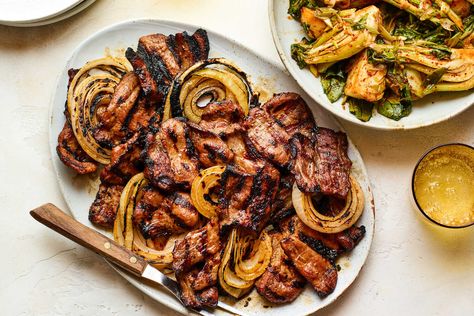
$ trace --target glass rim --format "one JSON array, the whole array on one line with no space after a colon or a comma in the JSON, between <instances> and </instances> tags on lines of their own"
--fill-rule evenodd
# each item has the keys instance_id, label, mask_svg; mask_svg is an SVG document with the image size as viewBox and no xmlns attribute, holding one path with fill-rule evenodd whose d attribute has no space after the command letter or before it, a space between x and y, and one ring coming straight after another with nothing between
<instances>
[{"instance_id":1,"label":"glass rim","mask_svg":"<svg viewBox=\"0 0 474 316\"><path fill-rule=\"evenodd\" d=\"M412 174L411 189L413 198L418 209L428 220L437 225L443 227L447 228L456 229L465 228L474 225L474 221L471 223L461 226L452 226L443 224L436 221L426 214L422 207L420 206L416 196L415 191L414 183L416 171L417 171L420 164L425 158L427 156L432 152L438 149L443 147L456 146L462 146L466 147L474 152L474 147L470 145L456 142L457 143L449 143L438 145L433 147L428 150L420 157L415 166Z\"/></svg>"}]
</instances>

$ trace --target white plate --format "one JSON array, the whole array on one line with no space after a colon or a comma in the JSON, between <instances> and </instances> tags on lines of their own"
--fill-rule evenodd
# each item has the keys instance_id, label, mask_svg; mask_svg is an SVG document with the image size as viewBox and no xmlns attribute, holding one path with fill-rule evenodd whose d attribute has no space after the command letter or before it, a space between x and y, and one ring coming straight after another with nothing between
<instances>
[{"instance_id":1,"label":"white plate","mask_svg":"<svg viewBox=\"0 0 474 316\"><path fill-rule=\"evenodd\" d=\"M67 70L72 67L80 68L86 62L103 56L105 50L112 52L121 52L129 46L135 46L140 36L152 33L170 34L184 31L193 32L197 27L174 22L151 20L137 20L118 24L105 29L91 36L76 49L59 78L51 109L50 136L50 145L53 163L56 171L61 191L74 217L84 224L93 227L88 220L88 210L94 198L98 185L96 176L79 176L62 164L56 153L57 137L65 121L63 113L66 96ZM354 145L350 142L349 155L353 162L353 171L363 188L366 199L365 211L358 223L366 226L367 232L365 237L349 256L340 259L341 269L338 282L335 292L321 300L312 289L307 288L297 300L291 304L272 307L254 291L250 302L244 308L245 300L235 303L246 315L267 315L279 313L299 315L312 313L334 301L355 279L364 263L368 254L374 231L374 206L367 173L361 157ZM265 94L269 98L274 92L293 91L299 93L308 101L319 125L337 129L341 129L336 121L326 112L317 107L282 68L269 62L241 45L221 35L208 32L211 57L225 57L232 60L250 75L250 80L257 86L268 88ZM177 300L161 289L148 286L121 272L124 277L141 290L162 303L182 313L187 313Z\"/></svg>"},{"instance_id":2,"label":"white plate","mask_svg":"<svg viewBox=\"0 0 474 316\"><path fill-rule=\"evenodd\" d=\"M329 101L323 91L319 78L315 78L308 69L300 69L296 63L291 57L290 46L304 37L304 32L299 22L290 17L287 12L289 4L289 0L269 0L269 18L273 39L281 59L287 69L303 89L319 104L339 117L357 124L363 126L389 130L394 129L411 129L434 124L448 119L465 110L474 103L474 93L470 91L447 93L437 93L426 97L414 102L413 110L410 115L398 121L391 120L375 112L370 121L362 122L350 113L347 106L343 107L340 100L334 103Z\"/></svg>"},{"instance_id":3,"label":"white plate","mask_svg":"<svg viewBox=\"0 0 474 316\"><path fill-rule=\"evenodd\" d=\"M77 14L85 9L95 2L95 0L84 0L72 8L65 12L61 14L55 15L49 18L31 22L22 22L18 23L8 22L0 22L5 25L13 26L18 27L33 27L46 25L58 22L66 19L72 16Z\"/></svg>"},{"instance_id":4,"label":"white plate","mask_svg":"<svg viewBox=\"0 0 474 316\"><path fill-rule=\"evenodd\" d=\"M82 2L84 0L0 0L0 23L18 23L33 22L53 17L67 11Z\"/></svg>"}]
</instances>

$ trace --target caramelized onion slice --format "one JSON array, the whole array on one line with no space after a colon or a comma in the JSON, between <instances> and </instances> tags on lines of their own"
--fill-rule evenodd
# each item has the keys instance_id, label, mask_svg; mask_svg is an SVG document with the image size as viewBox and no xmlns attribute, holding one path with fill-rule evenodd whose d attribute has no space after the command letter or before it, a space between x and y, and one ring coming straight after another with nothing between
<instances>
[{"instance_id":1,"label":"caramelized onion slice","mask_svg":"<svg viewBox=\"0 0 474 316\"><path fill-rule=\"evenodd\" d=\"M174 79L167 95L164 109L163 120L166 120L173 116L183 115L193 122L200 123L203 108L198 102L204 97L210 97L210 102L226 100L232 100L241 106L245 115L248 115L251 102L254 96L250 85L245 74L226 59L217 58L215 59L209 59L195 64L183 72Z\"/></svg>"},{"instance_id":2,"label":"caramelized onion slice","mask_svg":"<svg viewBox=\"0 0 474 316\"><path fill-rule=\"evenodd\" d=\"M248 234L245 234L239 231L237 233L234 251L234 262L235 264L234 269L237 276L242 279L247 281L251 281L256 279L264 273L270 262L272 254L272 244L271 239L266 230L264 230L257 239Z\"/></svg>"},{"instance_id":3,"label":"caramelized onion slice","mask_svg":"<svg viewBox=\"0 0 474 316\"><path fill-rule=\"evenodd\" d=\"M235 298L239 298L249 292L253 286L254 281L247 281L242 279L236 275L232 267L233 260L233 256L237 233L236 229L233 229L230 234L227 242L219 268L218 275L219 279L219 283L224 291Z\"/></svg>"},{"instance_id":4,"label":"caramelized onion slice","mask_svg":"<svg viewBox=\"0 0 474 316\"><path fill-rule=\"evenodd\" d=\"M201 171L199 175L195 178L192 184L191 191L191 199L192 203L197 210L201 214L207 218L211 218L216 216L216 206L209 201L210 197L210 190L218 184L220 180L222 174L225 170L225 166L217 165L219 166L214 166Z\"/></svg>"},{"instance_id":5,"label":"caramelized onion slice","mask_svg":"<svg viewBox=\"0 0 474 316\"><path fill-rule=\"evenodd\" d=\"M298 216L306 225L315 230L324 233L335 233L340 232L354 225L361 215L364 208L364 195L359 183L350 175L351 189L346 198L346 203L343 209L335 216L327 216L320 213L313 204L311 197L311 194L304 193L299 190L296 184L293 186L292 197L292 202Z\"/></svg>"},{"instance_id":6,"label":"caramelized onion slice","mask_svg":"<svg viewBox=\"0 0 474 316\"><path fill-rule=\"evenodd\" d=\"M72 128L75 136L82 149L93 159L99 163L106 164L110 163L110 150L99 145L92 135L92 131L97 124L96 114L97 104L101 104L105 101L109 102L117 84L125 73L132 70L131 64L124 58L116 58L111 56L87 62L79 71L72 80L68 89L67 106Z\"/></svg>"},{"instance_id":7,"label":"caramelized onion slice","mask_svg":"<svg viewBox=\"0 0 474 316\"><path fill-rule=\"evenodd\" d=\"M120 200L116 219L114 223L113 232L114 238L116 242L146 259L151 264L158 268L162 269L168 267L173 261L172 251L176 241L184 238L184 234L171 236L162 250L158 250L153 247L153 242L146 240L140 231L133 226L132 216L137 202L140 200L139 192L141 187L145 186L148 182L144 177L144 173L139 173L130 179L122 192Z\"/></svg>"}]
</instances>

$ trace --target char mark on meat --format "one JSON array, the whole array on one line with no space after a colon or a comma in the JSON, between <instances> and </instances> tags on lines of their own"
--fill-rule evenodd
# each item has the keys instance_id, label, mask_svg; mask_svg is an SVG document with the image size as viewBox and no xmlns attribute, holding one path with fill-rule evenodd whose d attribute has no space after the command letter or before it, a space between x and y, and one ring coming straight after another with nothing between
<instances>
[{"instance_id":1,"label":"char mark on meat","mask_svg":"<svg viewBox=\"0 0 474 316\"><path fill-rule=\"evenodd\" d=\"M96 197L89 210L89 220L94 224L104 227L108 228L112 228L115 220L120 198L123 188L123 186L119 185L111 185L101 184L97 193Z\"/></svg>"},{"instance_id":2,"label":"char mark on meat","mask_svg":"<svg viewBox=\"0 0 474 316\"><path fill-rule=\"evenodd\" d=\"M292 235L281 240L280 244L285 253L291 261L300 274L308 280L320 297L325 297L333 292L337 283L337 271L330 261L325 258L315 251L305 243L295 236Z\"/></svg>"},{"instance_id":3,"label":"char mark on meat","mask_svg":"<svg viewBox=\"0 0 474 316\"><path fill-rule=\"evenodd\" d=\"M234 165L228 165L221 178L221 189L219 195L219 202L218 213L221 226L226 228L236 226L247 230L252 233L257 234L267 225L271 211L271 206L275 198L277 192L279 180L279 171L267 163L263 163L254 170L254 172L249 173Z\"/></svg>"},{"instance_id":4,"label":"char mark on meat","mask_svg":"<svg viewBox=\"0 0 474 316\"><path fill-rule=\"evenodd\" d=\"M105 166L100 175L101 182L104 183L118 185L125 185L131 177L143 170L143 162L141 158L141 153L144 147L144 133L138 131L134 136L124 143L114 147L111 152L111 159L109 164Z\"/></svg>"},{"instance_id":5,"label":"char mark on meat","mask_svg":"<svg viewBox=\"0 0 474 316\"><path fill-rule=\"evenodd\" d=\"M347 155L348 144L346 135L341 132L334 132L333 130L325 128L319 128L318 132L314 140L311 139L301 134L297 134L292 138L291 143L293 156L292 169L299 189L304 192L320 192L325 195L331 195L341 199L345 199L350 188L349 176L351 167L351 162Z\"/></svg>"},{"instance_id":6,"label":"char mark on meat","mask_svg":"<svg viewBox=\"0 0 474 316\"><path fill-rule=\"evenodd\" d=\"M180 298L186 306L194 308L213 307L217 305L218 298L217 283L217 273L221 258L221 245L219 227L217 219L212 219L203 227L188 233L184 239L177 242L173 251L173 267L180 290Z\"/></svg>"},{"instance_id":7,"label":"char mark on meat","mask_svg":"<svg viewBox=\"0 0 474 316\"><path fill-rule=\"evenodd\" d=\"M258 293L272 303L288 303L293 301L300 295L304 288L306 281L291 263L281 247L280 242L283 238L285 234L273 231L269 233L271 234L273 251L270 263L266 270L256 282L255 285Z\"/></svg>"},{"instance_id":8,"label":"char mark on meat","mask_svg":"<svg viewBox=\"0 0 474 316\"><path fill-rule=\"evenodd\" d=\"M287 132L262 108L253 108L250 112L246 120L245 125L247 132L247 136L256 152L260 155L279 166L285 167L291 159L291 154L289 146L289 142L290 138Z\"/></svg>"},{"instance_id":9,"label":"char mark on meat","mask_svg":"<svg viewBox=\"0 0 474 316\"><path fill-rule=\"evenodd\" d=\"M338 256L344 253L351 251L365 235L365 227L363 226L358 227L353 226L341 232L333 234L327 234L318 232L305 225L296 215L287 220L282 223L280 229L290 232L292 235L297 237L308 245L314 250L334 264Z\"/></svg>"},{"instance_id":10,"label":"char mark on meat","mask_svg":"<svg viewBox=\"0 0 474 316\"><path fill-rule=\"evenodd\" d=\"M75 136L72 129L70 122L66 121L62 130L58 137L58 144L56 148L57 153L61 161L68 167L80 174L86 174L95 172L97 169L97 163L93 159L88 156L86 152L82 149Z\"/></svg>"},{"instance_id":11,"label":"char mark on meat","mask_svg":"<svg viewBox=\"0 0 474 316\"><path fill-rule=\"evenodd\" d=\"M168 91L171 82L179 72L183 71L195 63L208 58L209 46L207 34L204 30L200 29L191 36L185 32L167 36L160 34L153 34L140 37L136 53L132 48L127 48L126 55L127 59L131 62L135 72L139 77L141 86L148 103L157 109L161 115L163 101Z\"/></svg>"},{"instance_id":12,"label":"char mark on meat","mask_svg":"<svg viewBox=\"0 0 474 316\"><path fill-rule=\"evenodd\" d=\"M213 133L204 129L200 126L189 121L187 124L190 130L190 136L202 167L206 168L220 164L226 164L231 162L234 154L223 140Z\"/></svg>"},{"instance_id":13,"label":"char mark on meat","mask_svg":"<svg viewBox=\"0 0 474 316\"><path fill-rule=\"evenodd\" d=\"M290 173L284 170L281 174L279 185L278 192L272 205L271 217L270 222L276 226L283 220L291 215L295 214L292 201L292 189L294 181L294 176Z\"/></svg>"},{"instance_id":14,"label":"char mark on meat","mask_svg":"<svg viewBox=\"0 0 474 316\"><path fill-rule=\"evenodd\" d=\"M167 120L163 123L160 130L154 135L148 137L148 143L145 161L145 177L155 186L166 191L171 191L180 188L185 190L190 189L192 182L199 172L199 161L192 141L190 137L189 127L183 119L177 118Z\"/></svg>"},{"instance_id":15,"label":"char mark on meat","mask_svg":"<svg viewBox=\"0 0 474 316\"><path fill-rule=\"evenodd\" d=\"M154 240L158 238L186 232L196 227L199 222L199 215L197 211L191 203L189 194L185 193L177 192L171 195L164 195L150 185L147 185L140 189L139 195L141 198L136 205L133 214L133 224L138 227L145 238L150 238Z\"/></svg>"},{"instance_id":16,"label":"char mark on meat","mask_svg":"<svg viewBox=\"0 0 474 316\"><path fill-rule=\"evenodd\" d=\"M148 69L144 61L132 48L128 48L126 52L126 56L130 63L131 63L134 70L139 79L143 94L146 99L149 106L158 110L162 103L163 99L163 95L159 94L158 85L154 80L152 75Z\"/></svg>"},{"instance_id":17,"label":"char mark on meat","mask_svg":"<svg viewBox=\"0 0 474 316\"><path fill-rule=\"evenodd\" d=\"M286 130L290 137L291 137L298 133L310 138L312 138L317 131L317 126L311 111L306 103L301 96L296 93L281 93L275 95L262 106L265 110L273 119L277 121L280 126Z\"/></svg>"},{"instance_id":18,"label":"char mark on meat","mask_svg":"<svg viewBox=\"0 0 474 316\"><path fill-rule=\"evenodd\" d=\"M220 102L211 102L204 108L199 125L203 128L219 136L225 140L227 136L235 133L244 131L243 124L245 116L241 107L237 104L229 100L225 100Z\"/></svg>"},{"instance_id":19,"label":"char mark on meat","mask_svg":"<svg viewBox=\"0 0 474 316\"><path fill-rule=\"evenodd\" d=\"M97 142L103 147L110 149L125 141L130 136L125 125L128 117L135 111L137 100L141 90L138 78L134 72L129 72L123 76L121 80L115 89L110 102L107 106L97 108L96 111L97 115L98 125L94 128L93 135Z\"/></svg>"}]
</instances>

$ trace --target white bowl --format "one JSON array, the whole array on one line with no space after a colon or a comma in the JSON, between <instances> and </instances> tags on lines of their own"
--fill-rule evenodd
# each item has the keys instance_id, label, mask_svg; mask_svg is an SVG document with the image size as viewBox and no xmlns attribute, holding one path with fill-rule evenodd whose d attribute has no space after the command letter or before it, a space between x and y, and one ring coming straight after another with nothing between
<instances>
[{"instance_id":1,"label":"white bowl","mask_svg":"<svg viewBox=\"0 0 474 316\"><path fill-rule=\"evenodd\" d=\"M412 129L431 125L448 119L456 115L470 107L474 102L474 93L470 91L446 93L437 93L426 97L414 102L412 113L398 121L391 120L375 112L369 122L363 122L359 120L349 112L348 107L341 104L341 100L331 103L327 98L323 91L319 78L315 78L308 69L300 69L296 63L291 57L290 48L291 44L301 40L305 35L300 23L292 18L287 12L289 4L289 0L269 0L269 8L268 6L270 25L274 42L281 59L287 69L304 91L320 105L334 114L339 117L362 126L388 130L405 129Z\"/></svg>"}]
</instances>

